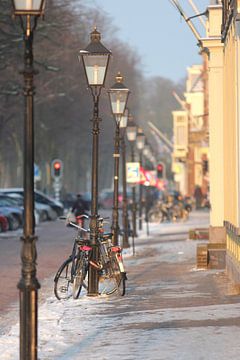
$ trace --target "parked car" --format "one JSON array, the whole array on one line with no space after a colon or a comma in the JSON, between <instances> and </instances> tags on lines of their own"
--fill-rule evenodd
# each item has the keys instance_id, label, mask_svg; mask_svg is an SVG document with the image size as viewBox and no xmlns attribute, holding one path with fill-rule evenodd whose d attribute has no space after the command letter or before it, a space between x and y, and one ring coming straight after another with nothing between
<instances>
[{"instance_id":1,"label":"parked car","mask_svg":"<svg viewBox=\"0 0 240 360\"><path fill-rule=\"evenodd\" d=\"M77 196L77 193L67 193L63 199L62 201L64 205L64 208L68 209L72 208L73 205L76 200ZM81 193L82 195L83 200L87 203L89 210L91 207L91 193L89 192L84 192L86 193Z\"/></svg>"},{"instance_id":2,"label":"parked car","mask_svg":"<svg viewBox=\"0 0 240 360\"><path fill-rule=\"evenodd\" d=\"M114 190L108 189L101 191L99 198L99 206L103 208L104 209L109 209L113 207L113 202ZM122 191L119 191L118 196L118 202L119 208L121 208L123 199ZM128 200L132 199L131 198L131 195L128 190L127 195Z\"/></svg>"},{"instance_id":3,"label":"parked car","mask_svg":"<svg viewBox=\"0 0 240 360\"><path fill-rule=\"evenodd\" d=\"M48 205L56 212L57 216L59 216L63 215L64 209L63 205L61 202L54 199L46 195L40 191L36 190L34 192L34 201L43 204ZM10 194L10 193L14 194L13 193L19 194L23 196L24 195L24 191L23 188L7 188L3 189L0 189L0 193Z\"/></svg>"},{"instance_id":4,"label":"parked car","mask_svg":"<svg viewBox=\"0 0 240 360\"><path fill-rule=\"evenodd\" d=\"M8 223L8 229L11 230L16 230L22 226L23 224L23 211L20 209L16 207L13 207L0 205L0 214L4 216L7 219Z\"/></svg>"},{"instance_id":5,"label":"parked car","mask_svg":"<svg viewBox=\"0 0 240 360\"><path fill-rule=\"evenodd\" d=\"M8 221L6 217L0 214L0 233L3 232L7 231L9 228L9 226Z\"/></svg>"},{"instance_id":6,"label":"parked car","mask_svg":"<svg viewBox=\"0 0 240 360\"><path fill-rule=\"evenodd\" d=\"M67 193L62 200L62 204L63 203L65 209L69 209L72 208L74 201L75 203L76 198L76 194L74 193Z\"/></svg>"},{"instance_id":7,"label":"parked car","mask_svg":"<svg viewBox=\"0 0 240 360\"><path fill-rule=\"evenodd\" d=\"M40 214L40 221L55 220L56 220L58 216L56 211L49 205L41 203L35 201L35 208L37 209Z\"/></svg>"},{"instance_id":8,"label":"parked car","mask_svg":"<svg viewBox=\"0 0 240 360\"><path fill-rule=\"evenodd\" d=\"M99 202L100 207L102 207L104 209L109 209L113 207L113 190L105 190L100 193Z\"/></svg>"},{"instance_id":9,"label":"parked car","mask_svg":"<svg viewBox=\"0 0 240 360\"><path fill-rule=\"evenodd\" d=\"M10 206L12 206L17 207L21 209L23 214L24 214L24 212L23 199L21 195L15 194L14 194L17 198L12 197L9 195L4 194L0 194L0 200L3 199L6 201L4 202ZM35 206L34 213L35 225L38 225L40 221L40 213ZM20 199L18 198L19 196L20 198Z\"/></svg>"},{"instance_id":10,"label":"parked car","mask_svg":"<svg viewBox=\"0 0 240 360\"><path fill-rule=\"evenodd\" d=\"M84 193L83 194L83 198L86 203L87 203L89 210L91 209L91 194L90 192L86 192Z\"/></svg>"},{"instance_id":11,"label":"parked car","mask_svg":"<svg viewBox=\"0 0 240 360\"><path fill-rule=\"evenodd\" d=\"M57 214L50 206L45 204L39 203L35 201L35 220L37 225L40 222L50 220L56 220L57 216ZM9 200L15 202L15 204L22 207L24 206L24 202L23 195L14 193L8 193L7 195L1 195L0 193L0 199L1 197L1 196L5 196L8 197ZM38 221L37 222L37 217L40 220Z\"/></svg>"}]
</instances>

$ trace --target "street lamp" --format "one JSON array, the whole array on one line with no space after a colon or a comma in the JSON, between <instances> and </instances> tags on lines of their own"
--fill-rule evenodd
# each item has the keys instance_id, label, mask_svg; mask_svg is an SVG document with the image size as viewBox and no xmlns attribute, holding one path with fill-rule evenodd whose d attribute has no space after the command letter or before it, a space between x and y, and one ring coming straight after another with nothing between
<instances>
[{"instance_id":1,"label":"street lamp","mask_svg":"<svg viewBox=\"0 0 240 360\"><path fill-rule=\"evenodd\" d=\"M155 156L154 156L150 145L148 144L147 143L144 147L143 151L143 155L151 162L154 168L156 167L156 160Z\"/></svg>"},{"instance_id":2,"label":"street lamp","mask_svg":"<svg viewBox=\"0 0 240 360\"><path fill-rule=\"evenodd\" d=\"M151 153L151 149L149 144L147 143L144 148L143 150L143 154L147 159L149 157Z\"/></svg>"},{"instance_id":3,"label":"street lamp","mask_svg":"<svg viewBox=\"0 0 240 360\"><path fill-rule=\"evenodd\" d=\"M118 206L119 184L119 173L120 141L120 124L122 121L121 119L124 113L126 106L129 94L129 90L123 83L123 78L119 71L116 77L116 82L109 90L109 95L112 111L113 116L114 114L116 125L115 134L114 155L113 153L114 161L114 185L113 204L113 208L112 225L111 229L113 234L113 245L118 245L119 222L118 221Z\"/></svg>"},{"instance_id":4,"label":"street lamp","mask_svg":"<svg viewBox=\"0 0 240 360\"><path fill-rule=\"evenodd\" d=\"M149 190L149 188L145 188L145 196L144 200L145 214L145 219L146 225L147 235L149 235L149 223L148 214L150 209L152 205L151 194ZM153 155L152 152L151 147L147 141L146 141L142 152L145 158L148 162L147 167L151 166L151 169L154 168L152 164L152 159ZM150 161L151 165L149 163ZM149 184L150 186L150 183Z\"/></svg>"},{"instance_id":5,"label":"street lamp","mask_svg":"<svg viewBox=\"0 0 240 360\"><path fill-rule=\"evenodd\" d=\"M139 127L137 135L136 140L137 149L139 150L139 154L140 170L142 166L142 153L144 148L145 142L145 136L142 129L140 128ZM142 200L143 186L140 181L139 188L139 230L142 230Z\"/></svg>"},{"instance_id":6,"label":"street lamp","mask_svg":"<svg viewBox=\"0 0 240 360\"><path fill-rule=\"evenodd\" d=\"M128 117L128 123L126 131L128 140L130 142L131 150L131 161L134 162L135 160L134 148L134 144L136 140L137 132L137 127L134 122L133 117L134 116L130 115ZM132 187L132 217L133 233L133 237L135 237L137 236L136 225L136 210L137 212L136 205L136 189L134 185Z\"/></svg>"},{"instance_id":7,"label":"street lamp","mask_svg":"<svg viewBox=\"0 0 240 360\"><path fill-rule=\"evenodd\" d=\"M123 242L122 244L123 248L127 248L130 246L128 240L129 227L128 222L128 206L127 191L126 170L126 151L125 134L127 126L128 116L129 111L127 107L124 113L122 117L121 116L120 127L121 142L122 164L122 186L123 190L122 195L122 214L123 236Z\"/></svg>"},{"instance_id":8,"label":"street lamp","mask_svg":"<svg viewBox=\"0 0 240 360\"><path fill-rule=\"evenodd\" d=\"M21 260L22 264L21 278L18 284L18 288L20 292L20 360L37 360L38 323L38 291L40 285L36 277L36 262L37 256L36 245L37 237L35 234L34 211L34 100L34 89L33 80L34 76L37 72L33 66L33 32L37 25L38 17L44 15L45 0L34 1L26 0L12 0L14 16L19 16L24 38L24 67L21 73L24 77L24 83L23 92L25 100L24 137L24 226L22 240Z\"/></svg>"},{"instance_id":9,"label":"street lamp","mask_svg":"<svg viewBox=\"0 0 240 360\"><path fill-rule=\"evenodd\" d=\"M93 109L92 130L93 137L92 142L92 173L91 196L91 209L90 232L90 240L93 248L92 255L92 259L95 263L98 261L98 254L97 241L99 229L98 228L98 163L99 141L99 134L100 130L99 125L100 120L99 115L99 101L101 90L104 85L111 52L100 42L101 36L96 27L90 34L91 41L85 50L80 50L79 62L82 58L82 60L88 85L91 91L94 105ZM98 296L98 278L97 269L90 266L89 270L88 285L88 296Z\"/></svg>"}]
</instances>

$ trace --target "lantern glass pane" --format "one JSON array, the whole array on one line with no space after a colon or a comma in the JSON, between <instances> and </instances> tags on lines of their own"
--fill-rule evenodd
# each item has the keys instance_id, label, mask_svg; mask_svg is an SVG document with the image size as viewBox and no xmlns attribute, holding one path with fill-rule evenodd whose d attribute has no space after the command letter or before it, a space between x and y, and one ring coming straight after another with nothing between
<instances>
[{"instance_id":1,"label":"lantern glass pane","mask_svg":"<svg viewBox=\"0 0 240 360\"><path fill-rule=\"evenodd\" d=\"M40 0L14 0L15 9L18 11L37 11L41 10L42 2L44 1Z\"/></svg>"},{"instance_id":2,"label":"lantern glass pane","mask_svg":"<svg viewBox=\"0 0 240 360\"><path fill-rule=\"evenodd\" d=\"M127 127L127 137L129 141L135 141L136 139L136 127L134 126L130 127Z\"/></svg>"},{"instance_id":3,"label":"lantern glass pane","mask_svg":"<svg viewBox=\"0 0 240 360\"><path fill-rule=\"evenodd\" d=\"M120 121L120 128L126 128L127 127L127 123L128 117L127 115L122 115Z\"/></svg>"},{"instance_id":4,"label":"lantern glass pane","mask_svg":"<svg viewBox=\"0 0 240 360\"><path fill-rule=\"evenodd\" d=\"M109 55L102 55L88 54L82 56L83 58L84 65L86 72L88 83L90 86L93 85L103 85L104 83L106 70L108 62Z\"/></svg>"},{"instance_id":5,"label":"lantern glass pane","mask_svg":"<svg viewBox=\"0 0 240 360\"><path fill-rule=\"evenodd\" d=\"M145 136L143 135L139 136L137 136L137 147L140 151L141 150L144 148L145 140Z\"/></svg>"},{"instance_id":6,"label":"lantern glass pane","mask_svg":"<svg viewBox=\"0 0 240 360\"><path fill-rule=\"evenodd\" d=\"M146 147L143 149L143 153L147 158L150 154L150 151L148 147Z\"/></svg>"},{"instance_id":7,"label":"lantern glass pane","mask_svg":"<svg viewBox=\"0 0 240 360\"><path fill-rule=\"evenodd\" d=\"M128 95L128 91L118 90L112 90L114 91L110 91L110 98L112 109L112 113L116 115L120 114L119 115L124 113L125 108L127 100Z\"/></svg>"}]
</instances>

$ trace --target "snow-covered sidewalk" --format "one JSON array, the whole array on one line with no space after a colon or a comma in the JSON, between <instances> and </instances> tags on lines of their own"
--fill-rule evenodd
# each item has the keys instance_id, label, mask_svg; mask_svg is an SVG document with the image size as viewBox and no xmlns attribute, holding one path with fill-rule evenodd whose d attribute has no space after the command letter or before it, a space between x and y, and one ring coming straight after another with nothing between
<instances>
[{"instance_id":1,"label":"snow-covered sidewalk","mask_svg":"<svg viewBox=\"0 0 240 360\"><path fill-rule=\"evenodd\" d=\"M204 227L208 225L208 214L197 214L193 213L188 222L179 224L150 224L150 236L148 240L144 229L136 240L136 257L132 256L131 249L126 250L124 256L129 278L126 297L106 296L94 298L84 297L80 299L61 302L57 301L51 293L53 278L45 280L39 308L39 347L38 356L39 360L76 360L81 359L120 360L133 360L137 359L148 360L218 360L239 358L240 344L236 340L240 335L240 298L231 294L230 300L218 289L219 293L215 294L212 288L206 285L203 290L202 285L214 276L218 276L219 272L210 271L197 271L194 265L197 242L186 239L181 241L177 238L169 240L164 234L181 234L195 226ZM6 316L0 322L2 330L0 337L0 359L5 360L18 360L19 323L13 323L10 327L6 325ZM7 314L8 323L13 322L16 311ZM218 300L215 304L213 294Z\"/></svg>"}]
</instances>

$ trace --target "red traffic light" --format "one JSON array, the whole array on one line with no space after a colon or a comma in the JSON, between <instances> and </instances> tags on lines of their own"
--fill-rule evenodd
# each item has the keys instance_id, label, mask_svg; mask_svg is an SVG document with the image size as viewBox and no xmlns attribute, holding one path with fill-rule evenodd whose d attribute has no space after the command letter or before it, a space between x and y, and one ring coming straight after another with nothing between
<instances>
[{"instance_id":1,"label":"red traffic light","mask_svg":"<svg viewBox=\"0 0 240 360\"><path fill-rule=\"evenodd\" d=\"M161 163L160 162L157 166L157 176L160 180L161 179L164 177L164 165Z\"/></svg>"},{"instance_id":2,"label":"red traffic light","mask_svg":"<svg viewBox=\"0 0 240 360\"><path fill-rule=\"evenodd\" d=\"M63 173L63 164L61 160L57 159L56 159L52 161L51 166L51 173L52 177L56 179L57 178L58 178L62 177Z\"/></svg>"},{"instance_id":3,"label":"red traffic light","mask_svg":"<svg viewBox=\"0 0 240 360\"><path fill-rule=\"evenodd\" d=\"M54 165L54 169L56 169L57 170L61 168L61 164L59 162L55 162Z\"/></svg>"}]
</instances>

